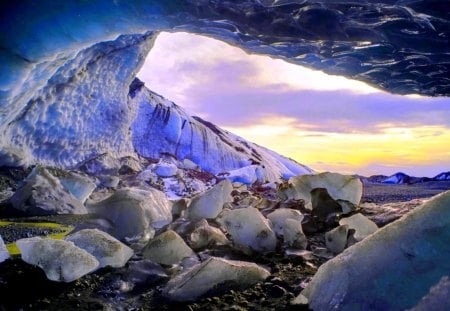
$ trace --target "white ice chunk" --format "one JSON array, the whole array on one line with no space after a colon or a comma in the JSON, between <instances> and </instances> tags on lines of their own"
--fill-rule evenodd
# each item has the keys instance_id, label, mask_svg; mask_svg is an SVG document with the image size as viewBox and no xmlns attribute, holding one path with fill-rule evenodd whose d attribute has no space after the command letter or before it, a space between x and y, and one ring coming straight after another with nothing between
<instances>
[{"instance_id":1,"label":"white ice chunk","mask_svg":"<svg viewBox=\"0 0 450 311\"><path fill-rule=\"evenodd\" d=\"M235 246L245 253L249 254L253 251L261 252L274 251L277 242L275 234L272 230L267 219L254 207L247 207L234 210L227 210L222 213L218 219L221 224L231 236Z\"/></svg>"},{"instance_id":2,"label":"white ice chunk","mask_svg":"<svg viewBox=\"0 0 450 311\"><path fill-rule=\"evenodd\" d=\"M55 240L46 238L35 237L31 238L21 239L15 242L21 253L22 260L30 264L38 266L43 269L48 279L53 281L64 282L71 282L93 271L99 267L99 263L97 259L86 251L74 245L74 243L62 240Z\"/></svg>"},{"instance_id":3,"label":"white ice chunk","mask_svg":"<svg viewBox=\"0 0 450 311\"><path fill-rule=\"evenodd\" d=\"M285 243L290 247L301 249L305 249L307 245L307 239L304 233L303 233L301 221L294 219L289 218L285 220L283 228L283 238Z\"/></svg>"},{"instance_id":4,"label":"white ice chunk","mask_svg":"<svg viewBox=\"0 0 450 311\"><path fill-rule=\"evenodd\" d=\"M193 249L200 249L212 245L225 245L229 243L229 242L225 235L221 230L210 225L208 223L206 220L201 220L194 230L189 236L189 243Z\"/></svg>"},{"instance_id":5,"label":"white ice chunk","mask_svg":"<svg viewBox=\"0 0 450 311\"><path fill-rule=\"evenodd\" d=\"M76 198L83 203L85 202L88 197L92 194L96 187L96 184L88 177L84 175L73 172L71 172L64 176L59 178L61 183L65 189L69 192Z\"/></svg>"},{"instance_id":6,"label":"white ice chunk","mask_svg":"<svg viewBox=\"0 0 450 311\"><path fill-rule=\"evenodd\" d=\"M85 229L72 234L64 239L73 243L80 248L85 250L96 258L99 262L101 267L109 266L117 268L124 266L134 253L132 249L127 246L105 232L95 229Z\"/></svg>"},{"instance_id":7,"label":"white ice chunk","mask_svg":"<svg viewBox=\"0 0 450 311\"><path fill-rule=\"evenodd\" d=\"M286 219L293 219L301 223L304 217L301 213L300 211L292 209L286 208L279 208L267 215L267 217L271 222L273 226L273 228L275 232L278 236L283 236L283 232L285 224Z\"/></svg>"},{"instance_id":8,"label":"white ice chunk","mask_svg":"<svg viewBox=\"0 0 450 311\"><path fill-rule=\"evenodd\" d=\"M347 244L349 226L347 225L341 225L326 233L325 234L325 241L327 249L332 252L336 254L341 253L345 248Z\"/></svg>"},{"instance_id":9,"label":"white ice chunk","mask_svg":"<svg viewBox=\"0 0 450 311\"><path fill-rule=\"evenodd\" d=\"M187 218L192 219L190 220L211 219L216 218L223 208L223 206L226 202L230 202L232 200L231 195L233 188L231 182L227 180L224 180L210 189L203 193L199 194L192 199L188 207L186 214Z\"/></svg>"},{"instance_id":10,"label":"white ice chunk","mask_svg":"<svg viewBox=\"0 0 450 311\"><path fill-rule=\"evenodd\" d=\"M334 200L345 200L357 205L358 205L362 196L363 186L359 178L333 173L326 172L315 175L303 175L294 177L289 180L289 187L280 189L279 194L280 198L284 200L292 199L294 200L303 199L305 202L305 206L310 209L312 208L311 199L311 190L318 188L325 188Z\"/></svg>"},{"instance_id":11,"label":"white ice chunk","mask_svg":"<svg viewBox=\"0 0 450 311\"><path fill-rule=\"evenodd\" d=\"M377 231L378 229L377 225L372 221L363 215L359 213L347 218L342 218L339 222L340 225L348 225L349 230L354 228L355 232L353 236L358 242L362 240L371 234Z\"/></svg>"},{"instance_id":12,"label":"white ice chunk","mask_svg":"<svg viewBox=\"0 0 450 311\"><path fill-rule=\"evenodd\" d=\"M171 177L177 174L178 170L177 166L175 164L161 159L155 166L154 170L157 175L161 177Z\"/></svg>"},{"instance_id":13,"label":"white ice chunk","mask_svg":"<svg viewBox=\"0 0 450 311\"><path fill-rule=\"evenodd\" d=\"M89 205L90 212L98 214L112 223L115 230L114 236L121 240L128 238L134 238L144 234L151 227L156 228L160 228L172 221L172 217L171 204L166 197L163 192L153 189L144 190L132 188L126 188L115 191L114 194L102 201Z\"/></svg>"},{"instance_id":14,"label":"white ice chunk","mask_svg":"<svg viewBox=\"0 0 450 311\"><path fill-rule=\"evenodd\" d=\"M195 256L195 254L193 251L176 232L172 230L169 230L157 236L148 242L143 251L143 257L157 263L167 265L173 265L179 263L183 258Z\"/></svg>"},{"instance_id":15,"label":"white ice chunk","mask_svg":"<svg viewBox=\"0 0 450 311\"><path fill-rule=\"evenodd\" d=\"M226 284L242 289L253 285L264 280L270 276L270 272L254 263L228 260L222 258L210 257L204 262L194 266L169 281L163 291L163 294L170 299L176 301L192 301L212 290L216 289L217 291L228 289L220 286Z\"/></svg>"}]
</instances>

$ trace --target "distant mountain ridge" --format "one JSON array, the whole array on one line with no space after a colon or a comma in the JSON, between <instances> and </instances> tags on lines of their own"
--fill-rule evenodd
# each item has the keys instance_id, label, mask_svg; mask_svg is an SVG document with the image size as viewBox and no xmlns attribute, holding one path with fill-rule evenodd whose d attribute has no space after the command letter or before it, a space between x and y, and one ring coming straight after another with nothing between
<instances>
[{"instance_id":1,"label":"distant mountain ridge","mask_svg":"<svg viewBox=\"0 0 450 311\"><path fill-rule=\"evenodd\" d=\"M361 179L365 183L371 183L394 184L412 184L433 181L450 181L450 171L446 171L448 172L443 172L431 178L429 177L417 177L408 175L402 172L398 172L390 176L382 175L373 175L369 177L362 176L358 175L354 175Z\"/></svg>"}]
</instances>

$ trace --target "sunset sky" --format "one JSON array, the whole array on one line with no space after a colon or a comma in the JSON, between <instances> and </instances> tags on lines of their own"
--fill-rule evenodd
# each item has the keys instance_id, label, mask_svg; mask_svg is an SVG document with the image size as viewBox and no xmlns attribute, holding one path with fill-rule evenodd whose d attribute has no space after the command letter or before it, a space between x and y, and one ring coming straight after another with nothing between
<instances>
[{"instance_id":1,"label":"sunset sky","mask_svg":"<svg viewBox=\"0 0 450 311\"><path fill-rule=\"evenodd\" d=\"M450 98L429 98L417 96L402 96L385 93L363 83L336 76L329 75L265 56L247 54L240 49L210 38L184 33L161 33L138 76L152 90L175 102L192 115L197 115L247 139L290 157L319 171L334 171L344 173L357 173L365 175L380 174L389 175L399 171L418 176L433 176L450 169Z\"/></svg>"}]
</instances>

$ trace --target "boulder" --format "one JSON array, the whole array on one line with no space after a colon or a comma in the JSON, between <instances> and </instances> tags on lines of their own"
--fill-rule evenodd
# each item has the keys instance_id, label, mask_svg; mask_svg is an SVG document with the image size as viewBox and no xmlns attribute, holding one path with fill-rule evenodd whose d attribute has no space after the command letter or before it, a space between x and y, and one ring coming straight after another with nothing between
<instances>
[{"instance_id":1,"label":"boulder","mask_svg":"<svg viewBox=\"0 0 450 311\"><path fill-rule=\"evenodd\" d=\"M226 202L230 202L232 200L231 195L233 188L231 182L227 180L224 180L205 192L199 194L191 199L191 201L186 212L186 217L191 220L212 219L216 218L223 208L223 206Z\"/></svg>"},{"instance_id":2,"label":"boulder","mask_svg":"<svg viewBox=\"0 0 450 311\"><path fill-rule=\"evenodd\" d=\"M99 261L100 267L110 266L116 268L123 267L126 263L134 254L133 250L113 237L106 233L96 229L84 229L68 236L64 240L72 242L78 247L85 250L92 255Z\"/></svg>"},{"instance_id":3,"label":"boulder","mask_svg":"<svg viewBox=\"0 0 450 311\"><path fill-rule=\"evenodd\" d=\"M341 225L326 233L325 234L325 241L327 249L332 252L336 254L340 253L344 250L347 245L347 243L349 227L348 225Z\"/></svg>"},{"instance_id":4,"label":"boulder","mask_svg":"<svg viewBox=\"0 0 450 311\"><path fill-rule=\"evenodd\" d=\"M227 260L222 258L210 257L204 262L194 266L169 281L163 291L163 295L172 300L177 301L192 301L205 294L215 292L223 292L231 287L243 289L265 280L266 278L270 276L270 272L263 268L253 263L238 261Z\"/></svg>"},{"instance_id":5,"label":"boulder","mask_svg":"<svg viewBox=\"0 0 450 311\"><path fill-rule=\"evenodd\" d=\"M231 236L235 246L245 253L250 254L254 251L263 252L273 251L276 247L277 242L275 234L271 228L267 219L255 208L250 207L233 210L227 210L223 212L218 220L221 224Z\"/></svg>"},{"instance_id":6,"label":"boulder","mask_svg":"<svg viewBox=\"0 0 450 311\"><path fill-rule=\"evenodd\" d=\"M25 180L23 186L16 191L10 199L13 209L18 213L30 216L54 215L59 214L83 214L87 213L85 206L81 202L65 189L61 182L46 169L40 166L36 166Z\"/></svg>"},{"instance_id":7,"label":"boulder","mask_svg":"<svg viewBox=\"0 0 450 311\"><path fill-rule=\"evenodd\" d=\"M325 188L331 197L335 200L343 200L348 201L356 205L358 205L362 196L363 186L359 178L334 173L326 172L313 175L302 175L290 178L289 181L288 186L280 187L279 196L282 200L297 200L301 199L304 200L306 208L312 209L311 196L311 190L318 188Z\"/></svg>"},{"instance_id":8,"label":"boulder","mask_svg":"<svg viewBox=\"0 0 450 311\"><path fill-rule=\"evenodd\" d=\"M173 265L179 263L183 258L187 257L196 256L196 255L192 250L176 232L171 230L169 230L157 236L148 242L143 251L143 257L157 263L167 265Z\"/></svg>"},{"instance_id":9,"label":"boulder","mask_svg":"<svg viewBox=\"0 0 450 311\"><path fill-rule=\"evenodd\" d=\"M167 161L161 160L155 165L154 170L154 172L160 177L171 177L176 175L178 171L178 167L173 163Z\"/></svg>"},{"instance_id":10,"label":"boulder","mask_svg":"<svg viewBox=\"0 0 450 311\"><path fill-rule=\"evenodd\" d=\"M304 217L301 213L300 211L292 209L286 208L279 208L267 215L267 217L271 222L273 226L273 229L278 236L283 236L284 229L286 220L291 219L295 220L301 224L302 221Z\"/></svg>"},{"instance_id":11,"label":"boulder","mask_svg":"<svg viewBox=\"0 0 450 311\"><path fill-rule=\"evenodd\" d=\"M304 233L303 233L301 221L294 219L288 218L285 222L283 228L283 237L284 241L287 246L299 249L306 249L307 243L307 239Z\"/></svg>"},{"instance_id":12,"label":"boulder","mask_svg":"<svg viewBox=\"0 0 450 311\"><path fill-rule=\"evenodd\" d=\"M307 287L301 294L308 299L309 307L314 310L404 310L416 306L422 297L426 295L431 287L450 271L450 242L450 190L435 197L397 221L387 225L360 242L348 248L344 252L322 265Z\"/></svg>"},{"instance_id":13,"label":"boulder","mask_svg":"<svg viewBox=\"0 0 450 311\"><path fill-rule=\"evenodd\" d=\"M198 223L193 231L189 236L189 243L191 247L195 250L202 249L214 245L225 245L230 244L224 233L219 229L209 225L206 220L203 220Z\"/></svg>"},{"instance_id":14,"label":"boulder","mask_svg":"<svg viewBox=\"0 0 450 311\"><path fill-rule=\"evenodd\" d=\"M151 228L160 228L170 223L172 219L171 205L163 192L153 189L144 190L132 188L125 188L116 191L109 197L99 202L89 205L89 211L97 214L111 222L114 228L114 236L120 240L129 239L138 239L153 230Z\"/></svg>"},{"instance_id":15,"label":"boulder","mask_svg":"<svg viewBox=\"0 0 450 311\"><path fill-rule=\"evenodd\" d=\"M48 279L53 281L64 282L71 282L93 271L99 267L99 263L97 259L86 251L78 247L73 243L68 241L48 239L48 238L33 237L32 238L21 239L15 242L21 253L22 260L30 264L38 266L43 269Z\"/></svg>"},{"instance_id":16,"label":"boulder","mask_svg":"<svg viewBox=\"0 0 450 311\"><path fill-rule=\"evenodd\" d=\"M59 179L64 188L70 193L77 199L81 202L84 203L86 200L92 193L96 188L96 184L87 176L79 173L73 172L69 172L64 176L60 177Z\"/></svg>"},{"instance_id":17,"label":"boulder","mask_svg":"<svg viewBox=\"0 0 450 311\"><path fill-rule=\"evenodd\" d=\"M4 242L1 236L0 237L0 263L4 261L10 257L9 251L8 251Z\"/></svg>"},{"instance_id":18,"label":"boulder","mask_svg":"<svg viewBox=\"0 0 450 311\"><path fill-rule=\"evenodd\" d=\"M378 230L378 226L372 221L363 215L359 213L347 218L342 218L339 222L340 225L347 225L349 229L355 230L355 233L353 235L356 241L360 241Z\"/></svg>"}]
</instances>

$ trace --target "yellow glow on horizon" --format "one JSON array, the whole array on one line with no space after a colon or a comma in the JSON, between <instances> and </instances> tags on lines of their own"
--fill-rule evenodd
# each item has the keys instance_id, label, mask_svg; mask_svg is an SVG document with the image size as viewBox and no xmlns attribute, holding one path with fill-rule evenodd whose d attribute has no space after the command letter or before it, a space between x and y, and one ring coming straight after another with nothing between
<instances>
[{"instance_id":1,"label":"yellow glow on horizon","mask_svg":"<svg viewBox=\"0 0 450 311\"><path fill-rule=\"evenodd\" d=\"M262 145L294 159L301 163L305 163L320 171L324 170L339 171L345 173L353 173L357 171L362 171L366 168L376 163L381 163L386 167L392 166L393 170L401 166L428 165L438 162L449 161L448 143L450 139L450 129L437 126L424 126L413 128L389 128L383 129L378 133L337 133L317 132L296 129L293 124L285 121L277 125L271 120L262 120L263 125L243 127L227 127L226 129L258 144ZM380 173L374 170L373 174Z\"/></svg>"}]
</instances>

